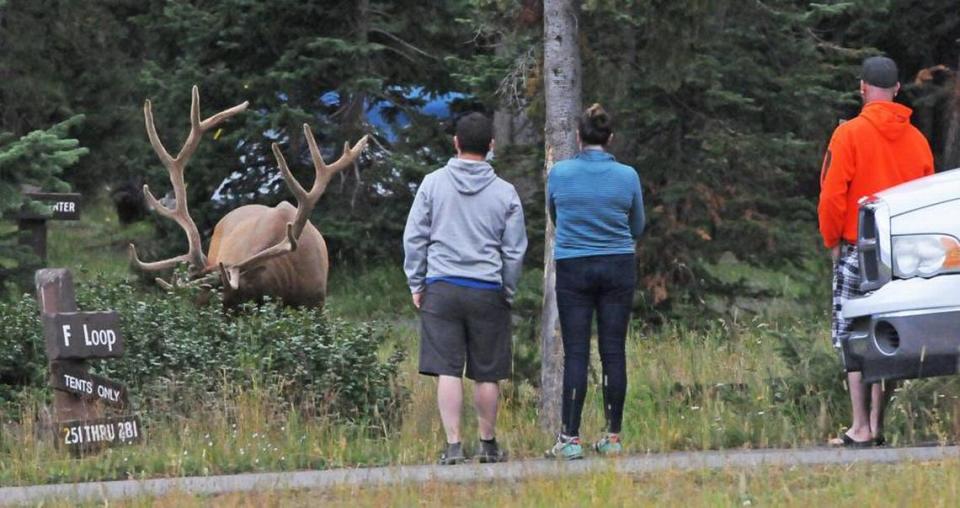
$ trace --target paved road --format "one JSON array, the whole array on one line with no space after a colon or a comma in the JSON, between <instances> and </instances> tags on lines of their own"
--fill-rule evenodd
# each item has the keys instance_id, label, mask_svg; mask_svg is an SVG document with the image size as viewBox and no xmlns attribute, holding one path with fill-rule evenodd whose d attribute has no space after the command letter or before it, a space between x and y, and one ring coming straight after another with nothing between
<instances>
[{"instance_id":1,"label":"paved road","mask_svg":"<svg viewBox=\"0 0 960 508\"><path fill-rule=\"evenodd\" d=\"M629 474L647 473L665 470L690 470L771 466L824 465L835 464L917 462L960 458L960 446L929 447L857 449L779 449L706 452L684 452L630 456L612 460L594 459L563 463L543 460L526 460L493 465L475 464L442 467L429 465L250 474L165 479L117 481L0 488L0 504L35 504L46 499L67 498L74 500L113 500L148 495L157 496L172 492L187 492L197 494L214 494L281 489L323 489L338 485L387 485L401 483L434 481L465 482L520 479L539 476L574 476L596 471L613 471Z\"/></svg>"}]
</instances>

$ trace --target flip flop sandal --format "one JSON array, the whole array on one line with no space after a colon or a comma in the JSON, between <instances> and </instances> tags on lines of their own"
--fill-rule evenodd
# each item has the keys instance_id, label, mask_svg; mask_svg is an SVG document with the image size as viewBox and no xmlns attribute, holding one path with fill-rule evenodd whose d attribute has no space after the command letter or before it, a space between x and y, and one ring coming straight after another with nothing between
<instances>
[{"instance_id":1,"label":"flip flop sandal","mask_svg":"<svg viewBox=\"0 0 960 508\"><path fill-rule=\"evenodd\" d=\"M838 447L858 449L863 448L869 448L875 446L875 440L871 439L866 441L857 441L852 438L847 434L843 433L840 438L842 442L838 443L832 442L831 444Z\"/></svg>"}]
</instances>

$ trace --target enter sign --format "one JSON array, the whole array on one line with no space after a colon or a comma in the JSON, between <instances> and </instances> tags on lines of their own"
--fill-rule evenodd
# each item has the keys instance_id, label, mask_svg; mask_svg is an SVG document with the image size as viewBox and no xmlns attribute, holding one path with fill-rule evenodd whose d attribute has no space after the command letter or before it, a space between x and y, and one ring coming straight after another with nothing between
<instances>
[{"instance_id":1,"label":"enter sign","mask_svg":"<svg viewBox=\"0 0 960 508\"><path fill-rule=\"evenodd\" d=\"M37 214L25 207L20 212L18 219L43 220L51 219L56 220L79 220L80 216L80 203L81 195L77 193L26 193L25 196L32 200L40 202L47 206L49 210L49 214Z\"/></svg>"}]
</instances>

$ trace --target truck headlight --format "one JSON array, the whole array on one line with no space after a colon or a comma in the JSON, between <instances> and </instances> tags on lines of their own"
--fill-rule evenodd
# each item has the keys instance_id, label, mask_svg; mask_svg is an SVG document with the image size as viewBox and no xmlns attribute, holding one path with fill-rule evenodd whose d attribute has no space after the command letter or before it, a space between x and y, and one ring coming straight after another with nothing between
<instances>
[{"instance_id":1,"label":"truck headlight","mask_svg":"<svg viewBox=\"0 0 960 508\"><path fill-rule=\"evenodd\" d=\"M894 275L903 278L918 276L927 277L946 272L960 270L960 241L951 236L932 234L928 235L918 235L896 236L892 238L892 255L894 263Z\"/></svg>"}]
</instances>

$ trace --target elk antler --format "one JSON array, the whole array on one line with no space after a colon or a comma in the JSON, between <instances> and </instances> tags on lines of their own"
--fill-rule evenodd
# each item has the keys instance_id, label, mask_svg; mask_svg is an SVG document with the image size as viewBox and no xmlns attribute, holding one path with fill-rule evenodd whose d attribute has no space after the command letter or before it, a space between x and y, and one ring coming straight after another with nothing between
<instances>
[{"instance_id":1,"label":"elk antler","mask_svg":"<svg viewBox=\"0 0 960 508\"><path fill-rule=\"evenodd\" d=\"M235 290L241 273L257 266L269 259L297 249L297 242L316 204L335 174L354 163L366 146L369 137L365 135L351 148L348 142L344 144L343 155L330 166L325 163L308 124L304 124L303 128L316 173L314 184L309 192L305 191L290 170L277 143L272 143L272 149L285 182L296 199L298 204L294 221L287 224L285 239L274 245L248 258L226 271L221 270L225 279Z\"/></svg>"},{"instance_id":2,"label":"elk antler","mask_svg":"<svg viewBox=\"0 0 960 508\"><path fill-rule=\"evenodd\" d=\"M304 135L307 141L315 171L315 181L310 191L306 192L291 172L277 144L273 143L272 148L285 182L298 201L297 214L293 226L294 237L299 237L317 202L324 192L331 179L340 171L353 164L366 147L369 138L366 134L351 148L348 142L344 143L343 153L337 161L328 166L323 159L313 134L308 124L303 124Z\"/></svg>"},{"instance_id":3,"label":"elk antler","mask_svg":"<svg viewBox=\"0 0 960 508\"><path fill-rule=\"evenodd\" d=\"M188 263L188 271L193 275L200 273L205 267L206 259L202 251L201 239L196 225L189 214L184 177L184 169L197 148L204 133L225 120L245 110L248 105L248 101L218 113L204 120L200 117L198 88L195 84L192 89L192 99L190 117L191 126L188 136L176 158L172 157L164 147L157 134L152 111L152 105L149 99L144 102L145 124L150 143L168 172L175 196L175 205L173 209L161 204L145 184L143 190L148 206L162 216L172 219L180 225L186 233L188 241L188 253L173 258L149 263L142 262L139 258L134 244L129 244L130 260L141 270L150 272L159 271L171 268L182 262Z\"/></svg>"}]
</instances>

